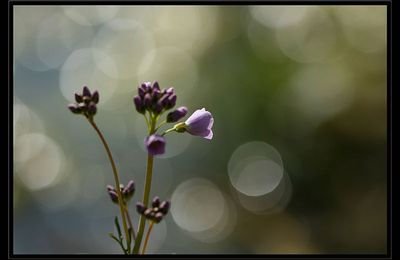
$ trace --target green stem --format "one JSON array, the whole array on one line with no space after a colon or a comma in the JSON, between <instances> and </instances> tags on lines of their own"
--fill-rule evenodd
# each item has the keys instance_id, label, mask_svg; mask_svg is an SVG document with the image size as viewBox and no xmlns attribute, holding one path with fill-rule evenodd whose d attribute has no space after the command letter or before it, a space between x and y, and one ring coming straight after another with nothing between
<instances>
[{"instance_id":1,"label":"green stem","mask_svg":"<svg viewBox=\"0 0 400 260\"><path fill-rule=\"evenodd\" d=\"M151 232L154 224L154 222L151 222L147 233L146 236L144 244L142 251L142 254L146 254L145 253L149 239L150 235Z\"/></svg>"},{"instance_id":2,"label":"green stem","mask_svg":"<svg viewBox=\"0 0 400 260\"><path fill-rule=\"evenodd\" d=\"M132 236L134 240L136 239L135 236L134 226L132 224L130 216L128 209L126 205L124 205L124 209L126 214L126 219L127 217L129 227L132 231Z\"/></svg>"},{"instance_id":3,"label":"green stem","mask_svg":"<svg viewBox=\"0 0 400 260\"><path fill-rule=\"evenodd\" d=\"M143 205L148 206L152 178L153 162L153 157L152 155L148 153L147 160L146 178L143 199ZM141 214L139 222L139 226L135 243L133 250L134 255L139 253L139 252L142 239L145 227L146 222L146 218L142 215ZM153 134L155 131L155 126L157 119L158 118L151 117L151 123L150 121L151 126L150 128L149 135Z\"/></svg>"},{"instance_id":4,"label":"green stem","mask_svg":"<svg viewBox=\"0 0 400 260\"><path fill-rule=\"evenodd\" d=\"M163 136L168 133L176 130L175 128L171 128L162 133L162 137Z\"/></svg>"},{"instance_id":5,"label":"green stem","mask_svg":"<svg viewBox=\"0 0 400 260\"><path fill-rule=\"evenodd\" d=\"M159 124L155 130L156 131L162 126L168 122L165 120L163 121Z\"/></svg>"},{"instance_id":6,"label":"green stem","mask_svg":"<svg viewBox=\"0 0 400 260\"><path fill-rule=\"evenodd\" d=\"M115 185L118 196L118 201L121 215L123 223L123 227L125 232L126 240L127 238L128 247L130 247L130 238L126 221L124 209L124 204L122 194L120 188L120 183L118 174L116 166L109 147L103 135L97 126L92 118L88 118L88 120L99 136L104 146L110 162L112 167L113 172L115 181Z\"/></svg>"}]
</instances>

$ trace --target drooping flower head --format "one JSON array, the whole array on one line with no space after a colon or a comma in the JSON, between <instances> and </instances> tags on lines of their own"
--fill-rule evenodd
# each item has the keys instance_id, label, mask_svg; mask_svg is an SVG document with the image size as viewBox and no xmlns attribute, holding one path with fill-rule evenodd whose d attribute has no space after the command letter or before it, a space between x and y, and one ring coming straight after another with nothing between
<instances>
[{"instance_id":1,"label":"drooping flower head","mask_svg":"<svg viewBox=\"0 0 400 260\"><path fill-rule=\"evenodd\" d=\"M212 125L213 127L214 120L211 113L210 112L205 110L205 108L201 108L203 109L196 110L184 123L180 123L176 125L175 126L176 131L179 132L184 132L186 131L191 134L196 136L200 136L204 138L209 140L213 138Z\"/></svg>"},{"instance_id":2,"label":"drooping flower head","mask_svg":"<svg viewBox=\"0 0 400 260\"><path fill-rule=\"evenodd\" d=\"M145 138L145 139L144 143L148 151L151 155L159 155L164 153L165 152L165 148L166 142L164 137L157 134L153 134Z\"/></svg>"}]
</instances>

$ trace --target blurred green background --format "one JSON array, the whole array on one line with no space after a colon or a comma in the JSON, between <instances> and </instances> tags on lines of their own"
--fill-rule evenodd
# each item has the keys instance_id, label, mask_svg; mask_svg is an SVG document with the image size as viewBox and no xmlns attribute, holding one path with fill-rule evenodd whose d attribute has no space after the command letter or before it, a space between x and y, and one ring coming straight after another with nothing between
<instances>
[{"instance_id":1,"label":"blurred green background","mask_svg":"<svg viewBox=\"0 0 400 260\"><path fill-rule=\"evenodd\" d=\"M14 141L14 220L14 253L120 253L119 246L106 235L113 230L113 217L119 214L118 208L110 202L105 186L113 183L113 176L100 140L84 118L73 115L66 107L83 85L101 92L96 121L108 140L124 183L135 179L137 190L130 207L134 223L138 220L133 201L142 199L146 154L144 150L145 124L142 117L135 111L132 100L140 82L158 80L162 87L174 87L178 96L177 106L186 105L190 113L203 107L212 112L215 120L213 141L174 132L167 136L167 153L156 159L151 195L173 200L168 218L153 229L148 248L148 253L368 253L387 253L387 6L91 6L29 6L15 5L14 10L13 38L14 42Z\"/></svg>"}]
</instances>

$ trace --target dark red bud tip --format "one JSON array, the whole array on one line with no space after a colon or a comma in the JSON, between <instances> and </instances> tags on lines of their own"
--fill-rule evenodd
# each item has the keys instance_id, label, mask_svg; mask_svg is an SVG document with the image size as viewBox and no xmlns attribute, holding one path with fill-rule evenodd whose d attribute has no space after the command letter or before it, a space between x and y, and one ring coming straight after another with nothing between
<instances>
[{"instance_id":1,"label":"dark red bud tip","mask_svg":"<svg viewBox=\"0 0 400 260\"><path fill-rule=\"evenodd\" d=\"M84 102L83 101L82 95L80 95L76 93L75 94L75 101L78 103Z\"/></svg>"},{"instance_id":2,"label":"dark red bud tip","mask_svg":"<svg viewBox=\"0 0 400 260\"><path fill-rule=\"evenodd\" d=\"M94 93L92 95L92 100L96 105L99 101L99 95L98 91L94 91Z\"/></svg>"},{"instance_id":3,"label":"dark red bud tip","mask_svg":"<svg viewBox=\"0 0 400 260\"><path fill-rule=\"evenodd\" d=\"M82 95L84 96L91 97L91 93L88 87L86 86L83 87Z\"/></svg>"}]
</instances>

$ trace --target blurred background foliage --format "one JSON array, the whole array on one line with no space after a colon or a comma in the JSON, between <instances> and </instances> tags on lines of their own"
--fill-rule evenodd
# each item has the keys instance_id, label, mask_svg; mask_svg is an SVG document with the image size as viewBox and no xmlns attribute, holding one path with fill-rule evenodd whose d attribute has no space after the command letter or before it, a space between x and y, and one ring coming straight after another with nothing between
<instances>
[{"instance_id":1,"label":"blurred background foliage","mask_svg":"<svg viewBox=\"0 0 400 260\"><path fill-rule=\"evenodd\" d=\"M172 209L166 220L153 228L148 253L386 253L387 244L387 6L28 6L16 5L13 10L14 140L14 192L14 253L119 253L119 248L107 235L113 228L113 219L119 210L108 198L105 186L114 182L101 142L84 118L73 115L66 107L83 84L100 91L100 100L96 120L111 145L124 184L134 178L137 190L130 207L134 223L138 220L133 201L141 200L146 156L144 151L145 123L133 106L132 99L140 82L158 80L162 87L175 87L178 97L177 106L186 105L191 112L203 107L212 112L215 119L213 140L209 141L183 134L167 135L167 153L156 160L152 195L172 200Z\"/></svg>"}]
</instances>

